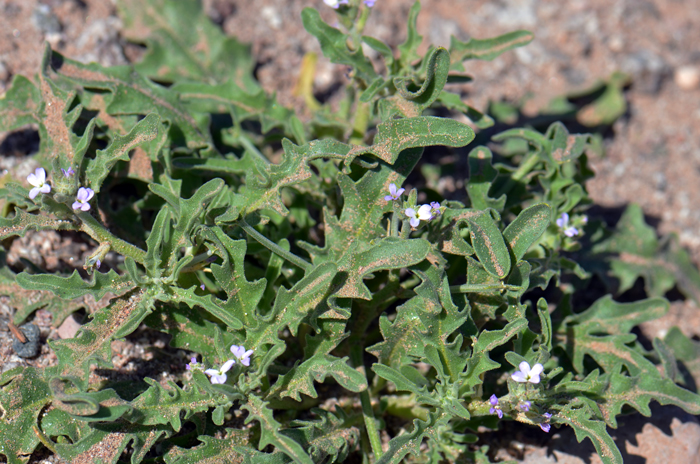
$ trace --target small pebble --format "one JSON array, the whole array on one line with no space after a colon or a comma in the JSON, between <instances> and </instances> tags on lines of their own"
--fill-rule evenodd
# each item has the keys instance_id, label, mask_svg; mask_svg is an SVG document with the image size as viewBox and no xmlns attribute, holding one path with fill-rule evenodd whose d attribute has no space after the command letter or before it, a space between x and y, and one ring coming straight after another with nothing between
<instances>
[{"instance_id":1,"label":"small pebble","mask_svg":"<svg viewBox=\"0 0 700 464\"><path fill-rule=\"evenodd\" d=\"M674 74L674 81L682 90L692 90L698 87L700 83L700 66L692 66L688 65L677 68Z\"/></svg>"},{"instance_id":2,"label":"small pebble","mask_svg":"<svg viewBox=\"0 0 700 464\"><path fill-rule=\"evenodd\" d=\"M25 335L27 339L26 343L22 343L16 339L13 340L12 347L17 356L24 358L31 358L35 356L39 353L40 343L40 330L35 324L25 324L17 328Z\"/></svg>"}]
</instances>

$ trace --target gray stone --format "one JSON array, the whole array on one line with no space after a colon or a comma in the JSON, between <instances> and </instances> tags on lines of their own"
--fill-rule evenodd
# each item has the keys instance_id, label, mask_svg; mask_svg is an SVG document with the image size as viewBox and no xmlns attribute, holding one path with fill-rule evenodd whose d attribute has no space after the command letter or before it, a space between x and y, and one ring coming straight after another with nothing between
<instances>
[{"instance_id":1,"label":"gray stone","mask_svg":"<svg viewBox=\"0 0 700 464\"><path fill-rule=\"evenodd\" d=\"M18 328L26 337L27 341L23 343L16 339L13 341L12 348L19 357L26 358L31 358L35 356L39 353L40 343L40 330L35 324L24 324Z\"/></svg>"}]
</instances>

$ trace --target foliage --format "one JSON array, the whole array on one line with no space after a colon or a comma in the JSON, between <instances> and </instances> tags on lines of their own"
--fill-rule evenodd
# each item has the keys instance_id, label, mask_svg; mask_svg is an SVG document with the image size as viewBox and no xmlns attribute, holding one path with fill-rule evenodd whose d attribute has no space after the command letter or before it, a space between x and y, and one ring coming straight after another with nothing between
<instances>
[{"instance_id":1,"label":"foliage","mask_svg":"<svg viewBox=\"0 0 700 464\"><path fill-rule=\"evenodd\" d=\"M249 47L225 35L206 18L196 0L123 0L119 5L129 39L146 45L143 60L130 67L78 63L47 48L37 78L17 77L0 102L0 130L13 130L36 123L42 141L36 157L49 175L31 177L32 188L10 182L0 193L10 207L0 222L0 238L23 236L33 230L71 230L89 235L96 244L81 273L50 274L35 265L18 274L2 263L0 289L17 309L16 324L43 306L59 321L84 307L92 313L74 339L48 342L58 361L51 368L15 368L0 375L0 453L10 464L26 462L40 444L70 462L181 462L340 463L350 456L373 456L374 462L489 462L489 448L477 443L479 430L497 428L499 417L543 428L572 426L578 439L590 438L604 463L622 464L622 457L608 431L630 407L648 416L652 400L700 413L700 396L685 387L695 384L678 369L697 374L698 345L675 329L648 352L631 329L666 313L669 304L662 296L673 287L698 300L700 276L673 236L659 240L632 205L614 230L587 218L587 157L594 141L589 134L572 134L563 123L553 122L544 132L515 126L492 137L491 149L474 143L474 128L438 114L463 112L479 130L495 123L445 88L448 82L464 81L467 60L490 59L533 40L531 32L517 31L491 39L453 40L449 49L431 47L421 56L417 2L409 12L407 40L395 50L362 32L371 8L358 0L337 7L339 27L325 23L317 10L305 9L301 19L330 61L350 68L346 97L337 110L313 103L307 123L263 91L255 79ZM182 360L169 381L123 382L112 364L111 344L144 326L170 335L168 352ZM443 198L418 177L408 193L402 189L415 169L430 173L420 156L463 156L469 171L462 201ZM608 295L583 308L578 297L595 273L619 293L628 290L641 276L650 298L621 304ZM622 78L601 87L601 98L581 117L592 126L611 123L620 114ZM106 273L98 269L110 251L125 257ZM135 202L116 201L125 187L139 193ZM542 376L510 376L526 363ZM380 53L382 67L365 55L363 44ZM107 296L111 299L102 308L85 304ZM383 450L380 431L390 439Z\"/></svg>"}]
</instances>

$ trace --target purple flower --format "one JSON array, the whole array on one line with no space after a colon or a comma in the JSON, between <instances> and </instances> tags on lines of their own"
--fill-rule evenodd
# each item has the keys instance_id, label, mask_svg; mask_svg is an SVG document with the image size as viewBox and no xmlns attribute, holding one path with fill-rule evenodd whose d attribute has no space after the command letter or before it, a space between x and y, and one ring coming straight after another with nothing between
<instances>
[{"instance_id":1,"label":"purple flower","mask_svg":"<svg viewBox=\"0 0 700 464\"><path fill-rule=\"evenodd\" d=\"M245 366L250 366L250 356L255 352L252 350L245 350L244 346L232 345L230 349L233 355Z\"/></svg>"},{"instance_id":2,"label":"purple flower","mask_svg":"<svg viewBox=\"0 0 700 464\"><path fill-rule=\"evenodd\" d=\"M40 193L46 194L50 192L51 188L50 184L46 183L46 171L42 168L37 168L34 173L30 173L27 177L27 180L34 188L31 189L29 193L29 198L33 199Z\"/></svg>"},{"instance_id":3,"label":"purple flower","mask_svg":"<svg viewBox=\"0 0 700 464\"><path fill-rule=\"evenodd\" d=\"M373 7L376 1L377 0L363 0L363 3L368 7Z\"/></svg>"},{"instance_id":4,"label":"purple flower","mask_svg":"<svg viewBox=\"0 0 700 464\"><path fill-rule=\"evenodd\" d=\"M530 382L531 383L536 384L540 382L540 376L543 371L543 365L539 363L536 364L531 368L528 362L524 361L519 364L519 370L510 376L514 381L522 383Z\"/></svg>"},{"instance_id":5,"label":"purple flower","mask_svg":"<svg viewBox=\"0 0 700 464\"><path fill-rule=\"evenodd\" d=\"M387 195L383 198L387 201L389 201L398 200L405 190L404 188L397 189L396 185L392 182L389 187L389 189L390 195Z\"/></svg>"},{"instance_id":6,"label":"purple flower","mask_svg":"<svg viewBox=\"0 0 700 464\"><path fill-rule=\"evenodd\" d=\"M412 208L407 208L404 212L405 215L410 218L410 225L414 228L418 226L421 220L428 221L433 218L431 205L425 204L419 207L417 211Z\"/></svg>"},{"instance_id":7,"label":"purple flower","mask_svg":"<svg viewBox=\"0 0 700 464\"><path fill-rule=\"evenodd\" d=\"M227 378L226 372L228 372L235 363L235 360L231 359L225 362L223 366L219 369L209 369L205 370L205 374L209 375L211 378L210 380L212 384L222 384L226 382Z\"/></svg>"},{"instance_id":8,"label":"purple flower","mask_svg":"<svg viewBox=\"0 0 700 464\"><path fill-rule=\"evenodd\" d=\"M69 167L68 170L61 168L61 170L63 174L66 178L69 178L75 173L72 167Z\"/></svg>"},{"instance_id":9,"label":"purple flower","mask_svg":"<svg viewBox=\"0 0 700 464\"><path fill-rule=\"evenodd\" d=\"M547 422L540 423L539 426L543 431L547 433L549 432L551 428L551 424L549 422L550 418L551 420L552 414L550 413L545 413L542 415L546 418Z\"/></svg>"},{"instance_id":10,"label":"purple flower","mask_svg":"<svg viewBox=\"0 0 700 464\"><path fill-rule=\"evenodd\" d=\"M90 206L89 201L94 195L94 191L90 188L80 187L77 194L76 200L71 207L75 210L81 210L85 212L90 210Z\"/></svg>"},{"instance_id":11,"label":"purple flower","mask_svg":"<svg viewBox=\"0 0 700 464\"><path fill-rule=\"evenodd\" d=\"M98 269L100 268L101 264L101 263L100 259L97 259L95 263L95 267Z\"/></svg>"},{"instance_id":12,"label":"purple flower","mask_svg":"<svg viewBox=\"0 0 700 464\"><path fill-rule=\"evenodd\" d=\"M522 403L519 406L522 411L527 412L530 410L532 404L531 403L529 400L527 400Z\"/></svg>"},{"instance_id":13,"label":"purple flower","mask_svg":"<svg viewBox=\"0 0 700 464\"><path fill-rule=\"evenodd\" d=\"M574 227L569 225L569 215L566 213L562 213L561 217L556 220L556 223L559 228L563 230L564 234L568 237L573 237L579 234L578 229Z\"/></svg>"},{"instance_id":14,"label":"purple flower","mask_svg":"<svg viewBox=\"0 0 700 464\"><path fill-rule=\"evenodd\" d=\"M196 357L192 357L191 360L191 362L186 365L186 370L190 370L197 364Z\"/></svg>"},{"instance_id":15,"label":"purple flower","mask_svg":"<svg viewBox=\"0 0 700 464\"><path fill-rule=\"evenodd\" d=\"M491 408L489 409L489 413L492 414L497 414L498 418L501 419L503 418L503 412L498 405L499 401L495 394L494 395L493 393L489 399L489 403L491 404Z\"/></svg>"},{"instance_id":16,"label":"purple flower","mask_svg":"<svg viewBox=\"0 0 700 464\"><path fill-rule=\"evenodd\" d=\"M431 214L435 217L441 214L442 214L442 209L440 203L436 202L432 202L430 203L431 209Z\"/></svg>"},{"instance_id":17,"label":"purple flower","mask_svg":"<svg viewBox=\"0 0 700 464\"><path fill-rule=\"evenodd\" d=\"M204 291L206 287L205 288L205 284L201 284L200 287L201 290Z\"/></svg>"},{"instance_id":18,"label":"purple flower","mask_svg":"<svg viewBox=\"0 0 700 464\"><path fill-rule=\"evenodd\" d=\"M325 4L335 9L336 9L342 4L348 5L349 1L350 0L323 0Z\"/></svg>"}]
</instances>

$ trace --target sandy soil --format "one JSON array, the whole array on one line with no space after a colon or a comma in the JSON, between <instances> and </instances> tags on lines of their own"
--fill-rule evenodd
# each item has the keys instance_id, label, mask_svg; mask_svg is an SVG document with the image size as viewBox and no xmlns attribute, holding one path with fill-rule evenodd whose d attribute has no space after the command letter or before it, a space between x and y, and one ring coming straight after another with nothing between
<instances>
[{"instance_id":1,"label":"sandy soil","mask_svg":"<svg viewBox=\"0 0 700 464\"><path fill-rule=\"evenodd\" d=\"M428 42L448 46L450 36L483 38L523 28L534 31L536 38L530 45L490 62L469 63L467 70L476 80L465 88L465 99L476 108L487 108L489 101L526 101L523 112L532 117L554 97L589 86L618 70L630 74L632 83L625 93L629 109L605 137L605 156L590 161L597 175L587 186L599 210L615 217L629 202L638 202L660 234L676 232L696 263L700 262L700 210L694 206L700 203L700 55L700 3L696 0L471 0L425 0L417 26ZM112 1L103 0L0 0L0 94L5 90L14 74L32 75L37 72L44 40L65 55L84 61L97 61L105 65L124 64L138 57L140 49L124 41ZM281 103L303 110L303 102L292 93L303 54L320 51L314 39L302 29L299 15L304 6L316 6L329 21L334 13L319 0L202 0L208 14L226 33L251 43L258 62L257 75L266 90L277 93ZM659 418L645 423L640 416L632 416L630 430L620 436L631 462L667 462L670 455L678 462L689 462L700 445L700 427L696 418L664 409ZM554 462L552 450L571 451L570 461L556 454L558 462L596 462L588 449L576 451L571 434L564 431L546 438L514 435L502 457L516 457L527 462ZM412 2L405 0L379 0L365 32L397 46L405 37L405 19ZM700 337L700 313L692 301L676 301L666 319L642 328L648 339L677 324L689 335ZM18 174L32 170L31 148L18 142L17 134L0 134L0 169L14 169ZM344 70L320 58L315 84L317 94L329 94L342 79ZM3 364L28 362L12 356L5 314L1 314L0 358ZM44 337L58 337L47 313L36 315ZM58 236L37 240L55 251L71 245ZM50 362L48 350L43 350L40 358L29 362L35 365ZM31 239L15 242L32 254ZM677 438L676 433L690 434L688 440Z\"/></svg>"}]
</instances>

